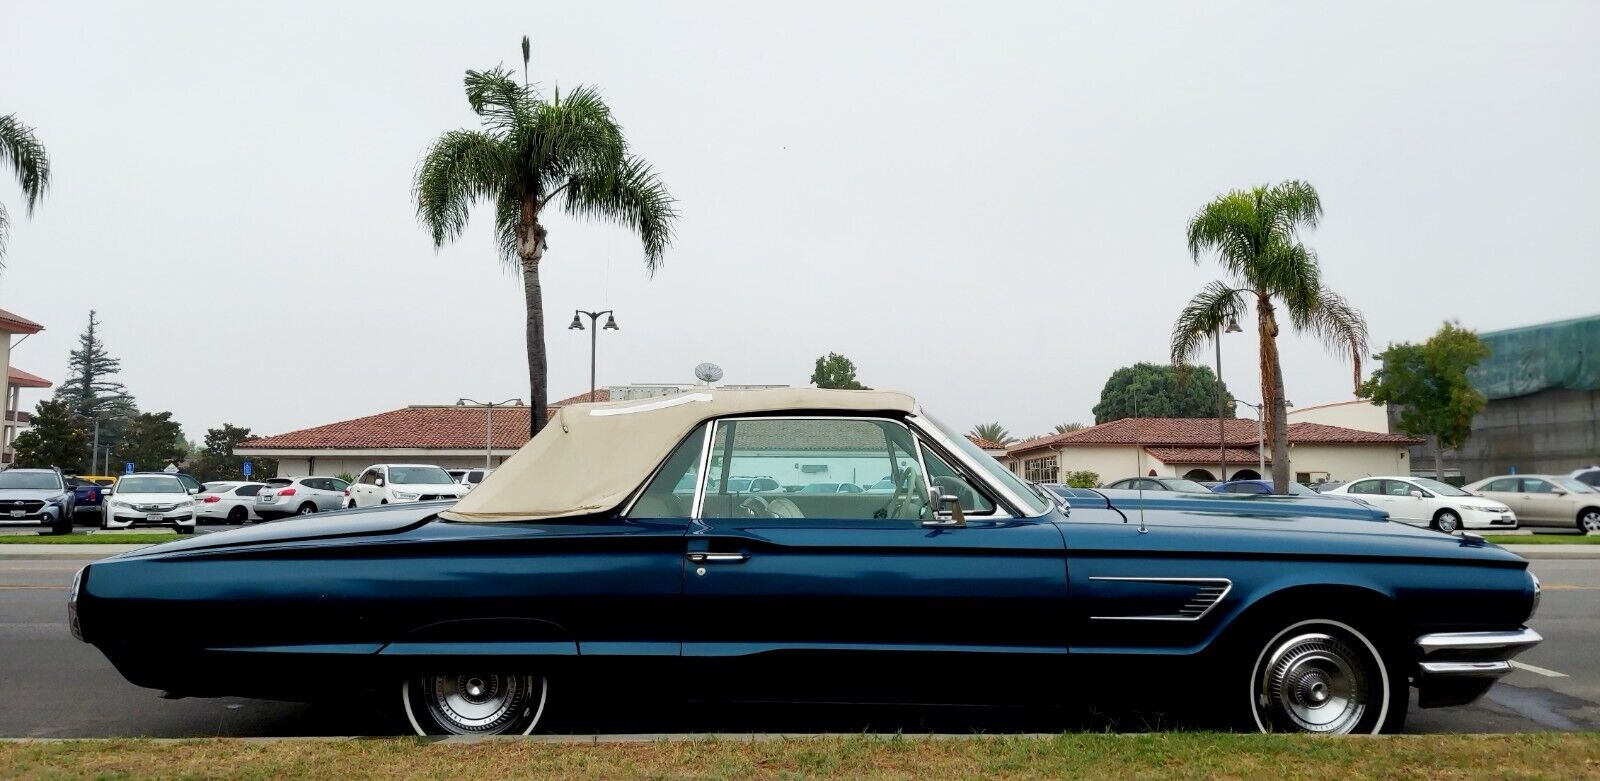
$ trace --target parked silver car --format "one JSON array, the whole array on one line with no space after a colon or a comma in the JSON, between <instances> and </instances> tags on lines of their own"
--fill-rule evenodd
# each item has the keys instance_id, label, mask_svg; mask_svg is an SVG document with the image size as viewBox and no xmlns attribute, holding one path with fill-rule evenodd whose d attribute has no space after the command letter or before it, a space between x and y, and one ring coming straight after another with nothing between
<instances>
[{"instance_id":1,"label":"parked silver car","mask_svg":"<svg viewBox=\"0 0 1600 781\"><path fill-rule=\"evenodd\" d=\"M268 486L257 495L254 512L266 521L291 515L304 515L318 512L339 510L343 507L349 483L334 477L318 476L274 478L265 481Z\"/></svg>"}]
</instances>

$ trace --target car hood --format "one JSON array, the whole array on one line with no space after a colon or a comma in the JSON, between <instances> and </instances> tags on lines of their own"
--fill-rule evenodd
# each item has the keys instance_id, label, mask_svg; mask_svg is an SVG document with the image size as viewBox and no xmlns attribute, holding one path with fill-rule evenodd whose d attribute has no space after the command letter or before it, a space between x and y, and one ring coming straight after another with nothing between
<instances>
[{"instance_id":1,"label":"car hood","mask_svg":"<svg viewBox=\"0 0 1600 781\"><path fill-rule=\"evenodd\" d=\"M0 503L21 500L45 500L56 497L69 492L69 489L0 489Z\"/></svg>"}]
</instances>

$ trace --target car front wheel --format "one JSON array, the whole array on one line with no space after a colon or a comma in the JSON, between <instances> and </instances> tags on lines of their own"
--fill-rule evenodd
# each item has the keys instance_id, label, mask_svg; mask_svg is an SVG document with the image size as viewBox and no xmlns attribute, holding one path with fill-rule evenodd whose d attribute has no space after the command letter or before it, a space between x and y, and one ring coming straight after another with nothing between
<instances>
[{"instance_id":1,"label":"car front wheel","mask_svg":"<svg viewBox=\"0 0 1600 781\"><path fill-rule=\"evenodd\" d=\"M1433 525L1436 530L1446 533L1453 533L1460 528L1460 519L1458 515L1449 510L1445 510L1438 513L1435 518Z\"/></svg>"},{"instance_id":2,"label":"car front wheel","mask_svg":"<svg viewBox=\"0 0 1600 781\"><path fill-rule=\"evenodd\" d=\"M1589 534L1600 533L1600 508L1586 508L1578 514L1577 525L1578 530L1582 533Z\"/></svg>"},{"instance_id":3,"label":"car front wheel","mask_svg":"<svg viewBox=\"0 0 1600 781\"><path fill-rule=\"evenodd\" d=\"M1348 623L1326 619L1297 621L1267 635L1258 648L1248 681L1249 704L1254 728L1265 733L1297 732L1323 735L1374 734L1397 731L1403 726L1408 694L1404 677L1395 675L1376 642Z\"/></svg>"},{"instance_id":4,"label":"car front wheel","mask_svg":"<svg viewBox=\"0 0 1600 781\"><path fill-rule=\"evenodd\" d=\"M474 671L469 673L417 676L404 680L401 689L403 711L414 734L425 736L452 735L528 735L539 724L544 715L548 692L548 682L546 676L514 673Z\"/></svg>"}]
</instances>

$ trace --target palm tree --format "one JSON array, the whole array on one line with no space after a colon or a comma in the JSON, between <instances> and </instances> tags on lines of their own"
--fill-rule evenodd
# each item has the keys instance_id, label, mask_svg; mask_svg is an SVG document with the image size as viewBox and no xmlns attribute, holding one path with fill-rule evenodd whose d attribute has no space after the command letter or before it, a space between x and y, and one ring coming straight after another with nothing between
<instances>
[{"instance_id":1,"label":"palm tree","mask_svg":"<svg viewBox=\"0 0 1600 781\"><path fill-rule=\"evenodd\" d=\"M1080 430L1085 426L1080 422L1068 422L1054 425L1053 434L1061 434L1073 432Z\"/></svg>"},{"instance_id":2,"label":"palm tree","mask_svg":"<svg viewBox=\"0 0 1600 781\"><path fill-rule=\"evenodd\" d=\"M581 85L564 93L558 87L548 99L526 80L529 40L522 38L524 78L519 85L512 73L499 66L484 72L468 70L463 81L470 108L480 117L482 129L449 131L435 140L416 171L414 186L417 215L430 232L436 249L462 235L472 206L486 203L493 207L501 261L521 273L525 295L527 348L531 405L530 433L536 434L546 421L547 375L540 265L547 249L545 209L552 205L573 217L617 223L635 232L642 241L646 270L654 275L672 238L676 213L671 195L649 164L630 153L621 129L597 90Z\"/></svg>"},{"instance_id":3,"label":"palm tree","mask_svg":"<svg viewBox=\"0 0 1600 781\"><path fill-rule=\"evenodd\" d=\"M26 199L26 214L31 217L36 204L43 196L49 185L50 177L50 162L44 146L38 141L32 129L21 123L14 114L0 116L0 165L8 164L15 174ZM3 267L9 223L9 217L4 205L0 203L0 267Z\"/></svg>"},{"instance_id":4,"label":"palm tree","mask_svg":"<svg viewBox=\"0 0 1600 781\"><path fill-rule=\"evenodd\" d=\"M1315 228L1322 213L1320 198L1311 184L1290 180L1275 186L1233 191L1212 200L1189 221L1187 232L1188 248L1197 266L1203 253L1214 251L1228 278L1208 285L1180 312L1172 331L1171 358L1179 367L1192 358L1227 325L1254 306L1260 340L1259 363L1267 439L1271 442L1273 480L1276 493L1287 493L1290 467L1287 438L1287 407L1277 341L1280 329L1277 311L1281 305L1293 330L1316 335L1331 352L1349 355L1353 362L1355 385L1360 386L1362 358L1367 354L1368 328L1362 313L1323 284L1316 254L1298 241L1300 227Z\"/></svg>"},{"instance_id":5,"label":"palm tree","mask_svg":"<svg viewBox=\"0 0 1600 781\"><path fill-rule=\"evenodd\" d=\"M1004 426L997 422L976 425L969 433L973 436L1003 445L1017 441Z\"/></svg>"}]
</instances>

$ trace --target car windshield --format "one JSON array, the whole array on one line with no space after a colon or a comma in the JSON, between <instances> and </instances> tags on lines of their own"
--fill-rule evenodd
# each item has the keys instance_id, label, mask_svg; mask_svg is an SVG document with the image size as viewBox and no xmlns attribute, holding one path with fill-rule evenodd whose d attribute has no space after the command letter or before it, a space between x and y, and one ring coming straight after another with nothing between
<instances>
[{"instance_id":1,"label":"car windshield","mask_svg":"<svg viewBox=\"0 0 1600 781\"><path fill-rule=\"evenodd\" d=\"M159 476L131 476L122 478L118 483L116 489L118 493L147 494L181 494L186 493L186 489L182 482L175 477Z\"/></svg>"},{"instance_id":2,"label":"car windshield","mask_svg":"<svg viewBox=\"0 0 1600 781\"><path fill-rule=\"evenodd\" d=\"M871 490L876 490L893 489L895 486L893 479L889 477L886 477L881 479L871 486Z\"/></svg>"},{"instance_id":3,"label":"car windshield","mask_svg":"<svg viewBox=\"0 0 1600 781\"><path fill-rule=\"evenodd\" d=\"M989 478L1004 485L1025 502L1034 513L1042 513L1049 509L1049 504L1041 497L1028 488L1026 483L973 443L962 433L956 432L936 418L923 411L919 415L936 428L973 463L977 464L987 473Z\"/></svg>"},{"instance_id":4,"label":"car windshield","mask_svg":"<svg viewBox=\"0 0 1600 781\"><path fill-rule=\"evenodd\" d=\"M10 470L0 473L0 489L28 489L45 490L62 488L62 483L56 473L48 471L33 472L29 471Z\"/></svg>"},{"instance_id":5,"label":"car windshield","mask_svg":"<svg viewBox=\"0 0 1600 781\"><path fill-rule=\"evenodd\" d=\"M1589 494L1598 493L1594 488L1578 480L1568 477L1556 477L1552 480L1563 488L1573 493Z\"/></svg>"},{"instance_id":6,"label":"car windshield","mask_svg":"<svg viewBox=\"0 0 1600 781\"><path fill-rule=\"evenodd\" d=\"M1197 482L1191 480L1181 479L1165 479L1164 482L1170 490L1181 492L1191 492L1210 493L1209 489Z\"/></svg>"},{"instance_id":7,"label":"car windshield","mask_svg":"<svg viewBox=\"0 0 1600 781\"><path fill-rule=\"evenodd\" d=\"M1465 496L1472 496L1472 494L1457 487L1441 481L1429 478L1413 478L1412 482L1430 492L1440 496L1460 497Z\"/></svg>"},{"instance_id":8,"label":"car windshield","mask_svg":"<svg viewBox=\"0 0 1600 781\"><path fill-rule=\"evenodd\" d=\"M404 485L448 485L454 482L450 476L444 469L434 466L412 466L408 467L389 467L389 482Z\"/></svg>"}]
</instances>

